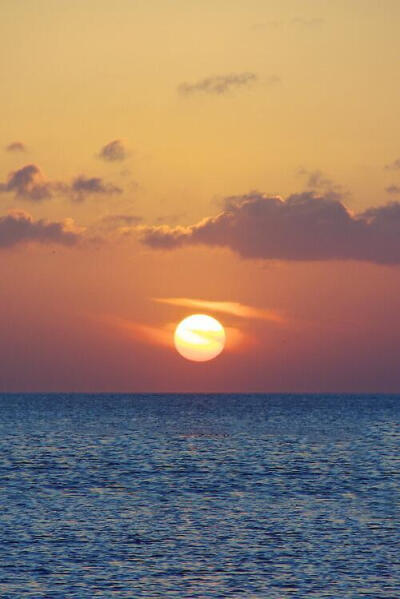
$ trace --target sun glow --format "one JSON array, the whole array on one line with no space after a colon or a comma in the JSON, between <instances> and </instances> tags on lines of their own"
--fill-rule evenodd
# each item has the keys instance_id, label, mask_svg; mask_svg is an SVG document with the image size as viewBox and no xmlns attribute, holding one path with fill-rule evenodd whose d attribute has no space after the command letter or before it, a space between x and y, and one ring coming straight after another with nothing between
<instances>
[{"instance_id":1,"label":"sun glow","mask_svg":"<svg viewBox=\"0 0 400 599\"><path fill-rule=\"evenodd\" d=\"M184 358L194 361L207 361L213 359L221 353L225 345L226 337L224 329L220 322L210 316L202 314L194 314L181 321L175 330L174 339L176 349Z\"/></svg>"}]
</instances>

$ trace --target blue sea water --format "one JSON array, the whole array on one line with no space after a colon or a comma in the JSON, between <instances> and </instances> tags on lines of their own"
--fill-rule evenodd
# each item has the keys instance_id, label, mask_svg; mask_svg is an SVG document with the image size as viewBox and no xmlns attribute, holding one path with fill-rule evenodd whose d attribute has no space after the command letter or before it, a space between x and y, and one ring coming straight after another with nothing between
<instances>
[{"instance_id":1,"label":"blue sea water","mask_svg":"<svg viewBox=\"0 0 400 599\"><path fill-rule=\"evenodd\" d=\"M11 598L225 598L400 598L400 396L232 395L5 395L0 397L0 598Z\"/></svg>"}]
</instances>

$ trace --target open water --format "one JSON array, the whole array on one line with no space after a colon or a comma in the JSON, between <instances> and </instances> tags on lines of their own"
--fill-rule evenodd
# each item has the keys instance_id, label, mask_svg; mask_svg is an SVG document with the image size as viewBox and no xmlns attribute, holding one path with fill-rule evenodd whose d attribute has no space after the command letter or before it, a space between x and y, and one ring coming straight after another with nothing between
<instances>
[{"instance_id":1,"label":"open water","mask_svg":"<svg viewBox=\"0 0 400 599\"><path fill-rule=\"evenodd\" d=\"M400 396L232 395L5 395L0 396L0 598L13 598L180 598L343 598L400 599Z\"/></svg>"}]
</instances>

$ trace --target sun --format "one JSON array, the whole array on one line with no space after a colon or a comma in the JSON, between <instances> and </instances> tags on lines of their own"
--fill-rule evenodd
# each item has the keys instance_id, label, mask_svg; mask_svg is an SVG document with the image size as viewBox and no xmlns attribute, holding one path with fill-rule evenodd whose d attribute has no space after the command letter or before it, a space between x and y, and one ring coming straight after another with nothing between
<instances>
[{"instance_id":1,"label":"sun","mask_svg":"<svg viewBox=\"0 0 400 599\"><path fill-rule=\"evenodd\" d=\"M174 336L175 347L180 354L186 359L199 362L211 360L218 356L223 350L225 345L226 337L224 329L220 322L214 318L203 314L194 314L181 321L176 328Z\"/></svg>"}]
</instances>

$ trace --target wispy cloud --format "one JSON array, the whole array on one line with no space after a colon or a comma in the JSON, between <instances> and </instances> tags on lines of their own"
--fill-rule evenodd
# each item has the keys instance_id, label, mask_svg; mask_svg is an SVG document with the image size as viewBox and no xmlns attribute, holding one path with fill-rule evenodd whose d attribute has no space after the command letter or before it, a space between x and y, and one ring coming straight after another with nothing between
<instances>
[{"instance_id":1,"label":"wispy cloud","mask_svg":"<svg viewBox=\"0 0 400 599\"><path fill-rule=\"evenodd\" d=\"M319 193L323 192L325 195L329 195L333 198L339 199L344 196L347 195L343 187L330 178L322 171L318 169L312 170L301 168L298 171L298 175L306 177L306 185L308 189Z\"/></svg>"},{"instance_id":2,"label":"wispy cloud","mask_svg":"<svg viewBox=\"0 0 400 599\"><path fill-rule=\"evenodd\" d=\"M117 329L124 335L138 342L156 346L162 346L170 348L174 347L174 333L177 323L173 322L164 323L157 327L122 318L112 315L95 316L99 320L104 324ZM238 351L244 351L250 344L254 344L255 341L238 328L229 326L224 326L226 337L225 351L237 352Z\"/></svg>"},{"instance_id":3,"label":"wispy cloud","mask_svg":"<svg viewBox=\"0 0 400 599\"><path fill-rule=\"evenodd\" d=\"M385 165L385 169L388 170L400 170L400 158L398 159L397 159L391 163Z\"/></svg>"},{"instance_id":4,"label":"wispy cloud","mask_svg":"<svg viewBox=\"0 0 400 599\"><path fill-rule=\"evenodd\" d=\"M397 195L395 194L400 194L400 187L396 185L391 185L387 187L386 186L385 190L387 193Z\"/></svg>"},{"instance_id":5,"label":"wispy cloud","mask_svg":"<svg viewBox=\"0 0 400 599\"><path fill-rule=\"evenodd\" d=\"M110 325L118 329L130 338L156 345L161 345L171 347L173 346L173 337L174 325L168 324L158 327L148 325L116 316L112 315L104 315L97 318L99 318L104 323Z\"/></svg>"},{"instance_id":6,"label":"wispy cloud","mask_svg":"<svg viewBox=\"0 0 400 599\"><path fill-rule=\"evenodd\" d=\"M110 214L103 216L100 220L100 226L105 229L110 230L119 229L123 228L124 229L131 228L139 224L142 220L144 219L140 216L129 214Z\"/></svg>"},{"instance_id":7,"label":"wispy cloud","mask_svg":"<svg viewBox=\"0 0 400 599\"><path fill-rule=\"evenodd\" d=\"M175 224L180 220L186 217L188 213L184 212L176 212L178 213L173 213L157 217L156 222L160 224Z\"/></svg>"},{"instance_id":8,"label":"wispy cloud","mask_svg":"<svg viewBox=\"0 0 400 599\"><path fill-rule=\"evenodd\" d=\"M213 301L189 298L153 298L153 301L166 304L185 307L193 309L199 309L208 311L224 313L243 318L267 320L272 322L281 323L285 322L285 318L276 311L257 308L237 302L223 301Z\"/></svg>"},{"instance_id":9,"label":"wispy cloud","mask_svg":"<svg viewBox=\"0 0 400 599\"><path fill-rule=\"evenodd\" d=\"M306 27L318 27L324 24L324 22L325 22L323 18L315 17L308 18L306 17L296 17L291 20L292 24L301 26Z\"/></svg>"},{"instance_id":10,"label":"wispy cloud","mask_svg":"<svg viewBox=\"0 0 400 599\"><path fill-rule=\"evenodd\" d=\"M27 147L26 146L23 142L19 141L15 141L10 143L5 147L6 152L19 153L23 153L27 151Z\"/></svg>"},{"instance_id":11,"label":"wispy cloud","mask_svg":"<svg viewBox=\"0 0 400 599\"><path fill-rule=\"evenodd\" d=\"M228 93L235 89L242 88L251 85L258 81L258 76L252 72L244 72L242 73L232 73L224 75L212 76L205 78L193 83L184 82L179 85L178 88L179 93L185 96L202 93L206 94L221 95Z\"/></svg>"}]
</instances>

